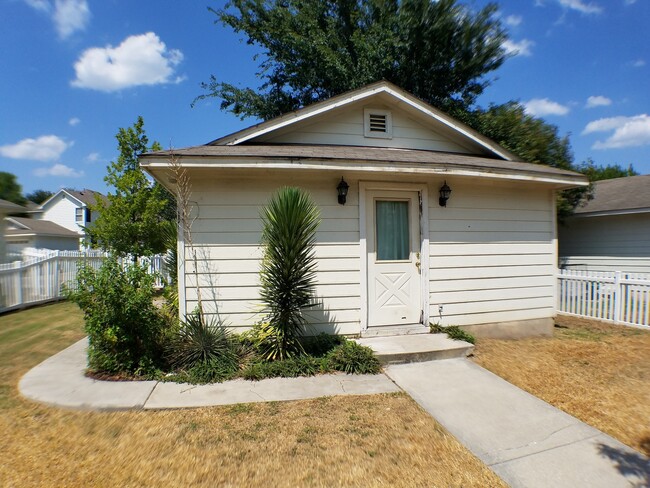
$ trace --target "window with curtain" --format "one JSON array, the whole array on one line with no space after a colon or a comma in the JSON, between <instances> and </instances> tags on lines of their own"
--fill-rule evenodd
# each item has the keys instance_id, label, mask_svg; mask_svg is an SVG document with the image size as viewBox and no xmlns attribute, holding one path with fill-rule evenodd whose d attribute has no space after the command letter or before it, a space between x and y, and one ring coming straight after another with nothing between
<instances>
[{"instance_id":1,"label":"window with curtain","mask_svg":"<svg viewBox=\"0 0 650 488\"><path fill-rule=\"evenodd\" d=\"M407 260L410 258L409 225L409 201L386 201L376 200L375 205L376 235L376 248L377 260Z\"/></svg>"}]
</instances>

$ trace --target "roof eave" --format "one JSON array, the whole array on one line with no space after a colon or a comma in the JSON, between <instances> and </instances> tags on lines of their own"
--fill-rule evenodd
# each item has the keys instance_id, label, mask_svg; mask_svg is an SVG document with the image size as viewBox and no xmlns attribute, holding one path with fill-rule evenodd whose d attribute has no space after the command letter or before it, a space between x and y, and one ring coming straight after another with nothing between
<instances>
[{"instance_id":1,"label":"roof eave","mask_svg":"<svg viewBox=\"0 0 650 488\"><path fill-rule=\"evenodd\" d=\"M389 161L383 162L360 160L346 160L342 162L320 159L286 158L256 158L252 157L228 158L201 157L192 159L184 159L183 168L238 169L312 170L351 171L369 173L392 173L405 174L470 176L523 181L531 181L556 185L558 189L589 185L587 178L578 174L554 174L541 171L519 170L515 172L500 168L480 168L468 164L456 163L429 163L413 164ZM169 162L157 162L155 156L146 156L141 162L142 167L161 183L165 184L163 176L158 174L161 169L169 170Z\"/></svg>"}]
</instances>

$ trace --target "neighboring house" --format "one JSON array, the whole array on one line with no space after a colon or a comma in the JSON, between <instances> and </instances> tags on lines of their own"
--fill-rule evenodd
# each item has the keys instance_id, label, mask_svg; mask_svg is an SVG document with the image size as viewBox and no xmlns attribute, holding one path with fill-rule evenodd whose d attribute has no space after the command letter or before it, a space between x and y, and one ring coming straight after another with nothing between
<instances>
[{"instance_id":1,"label":"neighboring house","mask_svg":"<svg viewBox=\"0 0 650 488\"><path fill-rule=\"evenodd\" d=\"M61 189L40 205L40 207L33 214L34 219L53 222L59 226L74 232L79 236L77 248L81 247L85 247L85 242L86 234L83 228L89 226L98 216L97 212L91 211L90 206L96 204L96 199L107 201L107 197L100 193L87 189L80 191L67 189Z\"/></svg>"},{"instance_id":2,"label":"neighboring house","mask_svg":"<svg viewBox=\"0 0 650 488\"><path fill-rule=\"evenodd\" d=\"M181 314L192 312L197 305L197 281L206 313L217 313L230 327L249 327L263 318L259 296L259 270L261 229L260 210L280 186L299 186L310 193L323 217L317 233L317 307L305 312L314 332L372 335L423 331L429 322L465 326L477 335L520 336L551 333L555 314L557 257L555 190L588 184L583 175L546 166L518 162L511 153L466 126L388 82L379 82L250 127L202 146L146 154L141 157L141 167L173 192L176 182L168 169L172 153L189 176L191 186L193 254L180 239L179 293ZM342 179L350 185L344 205L337 202ZM448 189L452 190L445 207L439 193ZM192 254L198 257L196 274Z\"/></svg>"},{"instance_id":3,"label":"neighboring house","mask_svg":"<svg viewBox=\"0 0 650 488\"><path fill-rule=\"evenodd\" d=\"M650 274L650 175L641 175L594 182L593 197L585 206L577 208L573 217L569 218L565 224L559 226L559 244L560 266L564 268L594 271L618 271Z\"/></svg>"},{"instance_id":4,"label":"neighboring house","mask_svg":"<svg viewBox=\"0 0 650 488\"><path fill-rule=\"evenodd\" d=\"M57 250L79 250L79 234L54 223L50 221L42 220L37 220L29 218L7 217L5 220L6 227L4 233L8 252L15 253L20 253L26 248L31 248Z\"/></svg>"},{"instance_id":5,"label":"neighboring house","mask_svg":"<svg viewBox=\"0 0 650 488\"><path fill-rule=\"evenodd\" d=\"M24 207L18 205L8 201L0 199L0 263L6 262L6 245L5 234L6 224L5 217L12 214L21 213L25 211Z\"/></svg>"}]
</instances>

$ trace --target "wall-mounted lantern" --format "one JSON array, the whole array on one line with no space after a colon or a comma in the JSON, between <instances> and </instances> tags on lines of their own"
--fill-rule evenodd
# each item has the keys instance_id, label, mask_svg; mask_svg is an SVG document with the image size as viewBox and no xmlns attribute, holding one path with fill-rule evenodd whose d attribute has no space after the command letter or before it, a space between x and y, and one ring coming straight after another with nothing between
<instances>
[{"instance_id":1,"label":"wall-mounted lantern","mask_svg":"<svg viewBox=\"0 0 650 488\"><path fill-rule=\"evenodd\" d=\"M342 177L337 187L338 197L338 203L342 205L345 205L348 192L349 186Z\"/></svg>"},{"instance_id":2,"label":"wall-mounted lantern","mask_svg":"<svg viewBox=\"0 0 650 488\"><path fill-rule=\"evenodd\" d=\"M440 187L439 194L440 194L439 201L439 205L442 207L446 207L447 200L448 200L451 194L451 188L447 185L446 180L441 188Z\"/></svg>"}]
</instances>

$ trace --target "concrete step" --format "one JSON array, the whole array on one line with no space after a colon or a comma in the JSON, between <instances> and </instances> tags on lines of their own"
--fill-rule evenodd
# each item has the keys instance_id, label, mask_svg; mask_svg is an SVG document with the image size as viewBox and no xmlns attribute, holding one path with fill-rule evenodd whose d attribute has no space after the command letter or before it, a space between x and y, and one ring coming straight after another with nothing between
<instances>
[{"instance_id":1,"label":"concrete step","mask_svg":"<svg viewBox=\"0 0 650 488\"><path fill-rule=\"evenodd\" d=\"M474 348L473 345L464 341L452 340L445 334L416 334L382 337L366 337L355 340L360 344L371 348L382 364L395 364L443 359L460 358L470 355Z\"/></svg>"},{"instance_id":2,"label":"concrete step","mask_svg":"<svg viewBox=\"0 0 650 488\"><path fill-rule=\"evenodd\" d=\"M429 325L417 324L413 324L395 325L387 326L369 327L364 331L361 332L361 338L370 337L397 336L419 334L427 334L430 332Z\"/></svg>"}]
</instances>

